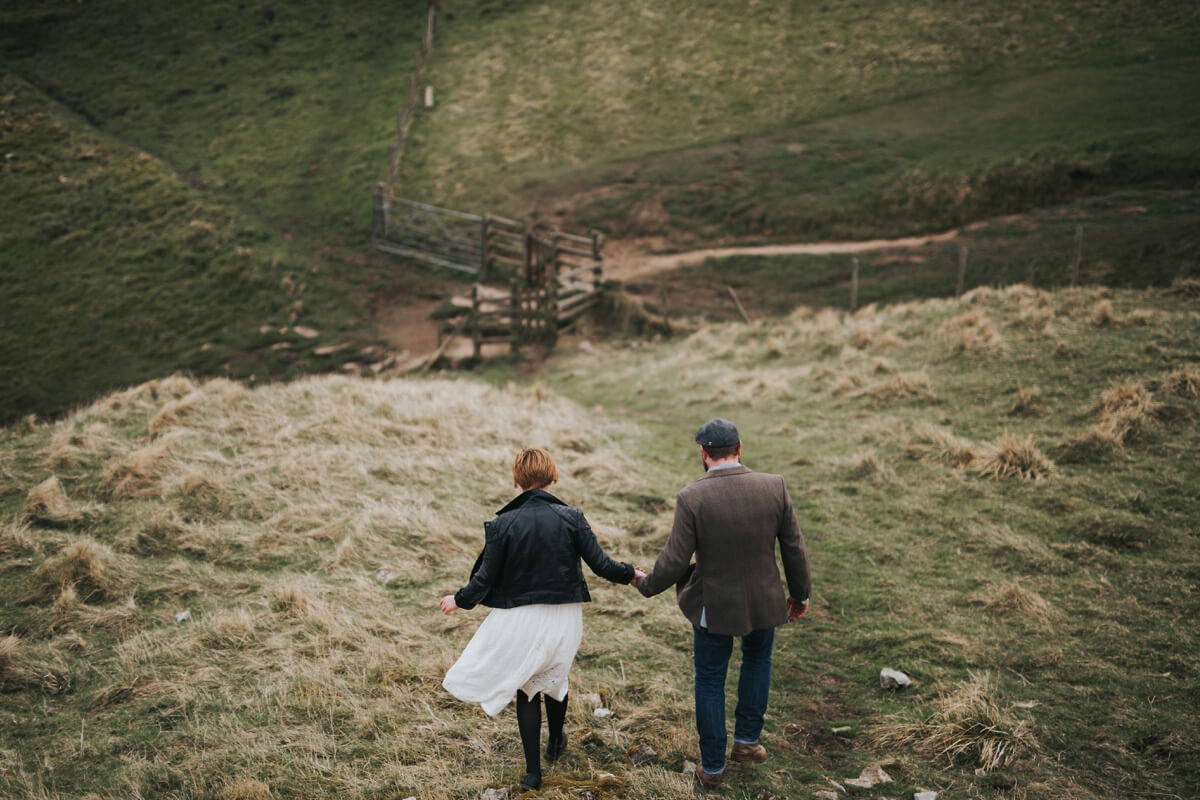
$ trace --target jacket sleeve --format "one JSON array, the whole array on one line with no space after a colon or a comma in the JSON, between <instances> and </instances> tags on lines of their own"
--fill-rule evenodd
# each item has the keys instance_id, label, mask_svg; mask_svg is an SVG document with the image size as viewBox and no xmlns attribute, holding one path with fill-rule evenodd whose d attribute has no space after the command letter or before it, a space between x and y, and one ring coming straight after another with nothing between
<instances>
[{"instance_id":1,"label":"jacket sleeve","mask_svg":"<svg viewBox=\"0 0 1200 800\"><path fill-rule=\"evenodd\" d=\"M784 480L780 478L781 491L783 496L784 506L778 537L782 562L790 595L797 601L809 600L811 590L811 584L805 544L795 514L791 499Z\"/></svg>"},{"instance_id":2,"label":"jacket sleeve","mask_svg":"<svg viewBox=\"0 0 1200 800\"><path fill-rule=\"evenodd\" d=\"M629 584L635 575L633 566L629 563L616 561L607 555L602 549L582 512L576 510L574 515L576 519L573 528L577 551L593 573L612 582Z\"/></svg>"},{"instance_id":3,"label":"jacket sleeve","mask_svg":"<svg viewBox=\"0 0 1200 800\"><path fill-rule=\"evenodd\" d=\"M659 555L651 571L642 579L635 584L640 592L647 597L651 597L676 584L688 571L692 556L696 550L696 535L694 514L681 499L677 497L673 527L665 546Z\"/></svg>"},{"instance_id":4,"label":"jacket sleeve","mask_svg":"<svg viewBox=\"0 0 1200 800\"><path fill-rule=\"evenodd\" d=\"M462 609L471 609L484 599L501 574L504 562L506 540L493 532L492 524L488 523L485 527L485 547L479 558L468 584L455 593L455 603Z\"/></svg>"}]
</instances>

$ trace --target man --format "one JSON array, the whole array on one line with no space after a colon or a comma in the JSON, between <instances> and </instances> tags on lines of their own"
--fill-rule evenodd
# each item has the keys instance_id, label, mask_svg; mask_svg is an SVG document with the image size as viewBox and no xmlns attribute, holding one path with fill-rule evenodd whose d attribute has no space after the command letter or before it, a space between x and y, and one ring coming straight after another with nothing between
<instances>
[{"instance_id":1,"label":"man","mask_svg":"<svg viewBox=\"0 0 1200 800\"><path fill-rule=\"evenodd\" d=\"M740 464L741 440L735 424L717 417L704 424L695 434L706 476L679 491L672 531L651 572L633 581L644 596L651 597L676 584L679 607L694 627L695 705L701 755L696 777L704 788L719 785L726 766L725 680L734 637L741 637L742 655L731 760L758 764L766 759L766 749L758 743L768 699L774 631L778 625L798 619L807 612L810 580L805 547L782 476L753 472ZM790 597L785 599L775 558L775 543L778 542Z\"/></svg>"}]
</instances>

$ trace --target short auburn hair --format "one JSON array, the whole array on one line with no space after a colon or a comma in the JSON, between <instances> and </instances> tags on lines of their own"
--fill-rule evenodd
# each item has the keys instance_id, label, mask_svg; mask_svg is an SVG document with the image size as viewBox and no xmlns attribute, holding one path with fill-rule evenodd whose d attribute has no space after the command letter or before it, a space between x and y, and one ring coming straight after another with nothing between
<instances>
[{"instance_id":1,"label":"short auburn hair","mask_svg":"<svg viewBox=\"0 0 1200 800\"><path fill-rule=\"evenodd\" d=\"M512 470L515 485L524 491L549 485L559 480L557 468L553 458L549 452L541 448L534 447L523 450L515 459Z\"/></svg>"}]
</instances>

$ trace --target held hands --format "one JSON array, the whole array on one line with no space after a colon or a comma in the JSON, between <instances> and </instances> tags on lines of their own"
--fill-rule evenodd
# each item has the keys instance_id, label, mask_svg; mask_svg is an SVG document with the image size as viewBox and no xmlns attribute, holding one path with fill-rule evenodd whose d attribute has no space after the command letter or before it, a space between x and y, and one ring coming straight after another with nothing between
<instances>
[{"instance_id":1,"label":"held hands","mask_svg":"<svg viewBox=\"0 0 1200 800\"><path fill-rule=\"evenodd\" d=\"M647 573L642 567L634 565L634 569L635 571L633 579L630 581L630 585L634 585L640 580L646 577Z\"/></svg>"},{"instance_id":2,"label":"held hands","mask_svg":"<svg viewBox=\"0 0 1200 800\"><path fill-rule=\"evenodd\" d=\"M805 615L808 609L809 603L807 599L803 601L798 601L789 596L787 599L788 622L793 622Z\"/></svg>"},{"instance_id":3,"label":"held hands","mask_svg":"<svg viewBox=\"0 0 1200 800\"><path fill-rule=\"evenodd\" d=\"M441 598L440 605L442 612L446 615L450 615L451 613L459 608L455 600L454 595L450 594Z\"/></svg>"}]
</instances>

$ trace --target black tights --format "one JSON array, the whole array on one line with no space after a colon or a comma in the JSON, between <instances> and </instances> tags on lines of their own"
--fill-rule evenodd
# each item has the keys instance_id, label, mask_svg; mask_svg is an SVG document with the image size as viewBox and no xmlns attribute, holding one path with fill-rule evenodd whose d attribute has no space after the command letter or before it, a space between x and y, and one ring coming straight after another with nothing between
<instances>
[{"instance_id":1,"label":"black tights","mask_svg":"<svg viewBox=\"0 0 1200 800\"><path fill-rule=\"evenodd\" d=\"M544 697L547 715L549 742L556 742L562 734L566 715L568 696L559 701L537 692L531 700L523 691L518 690L516 700L517 720L526 762L526 772L540 777L541 771L540 741L541 725L541 705L539 698Z\"/></svg>"}]
</instances>

